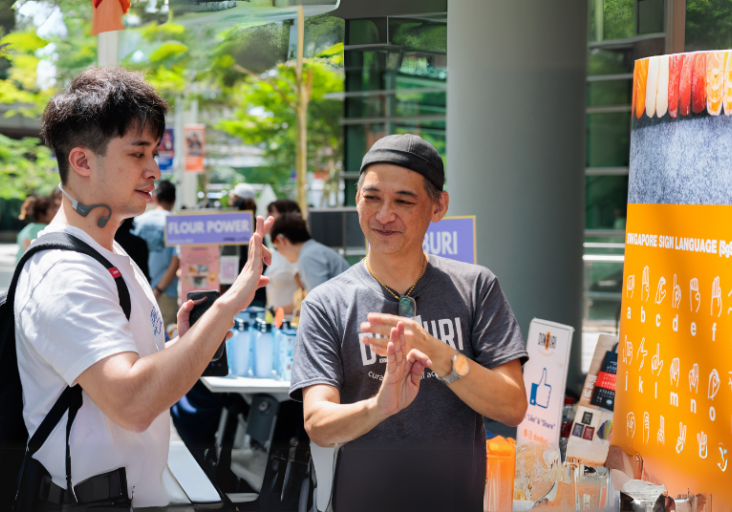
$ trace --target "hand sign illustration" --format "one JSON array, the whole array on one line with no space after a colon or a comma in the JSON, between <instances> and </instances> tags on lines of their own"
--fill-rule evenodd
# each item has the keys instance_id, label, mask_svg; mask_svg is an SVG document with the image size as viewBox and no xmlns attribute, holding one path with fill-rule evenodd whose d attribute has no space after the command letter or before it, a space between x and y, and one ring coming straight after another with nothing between
<instances>
[{"instance_id":1,"label":"hand sign illustration","mask_svg":"<svg viewBox=\"0 0 732 512\"><path fill-rule=\"evenodd\" d=\"M663 366L663 360L660 359L660 344L657 343L657 349L656 354L652 357L651 368L653 373L655 372L657 376L660 376L661 370Z\"/></svg>"},{"instance_id":2,"label":"hand sign illustration","mask_svg":"<svg viewBox=\"0 0 732 512\"><path fill-rule=\"evenodd\" d=\"M701 433L697 434L697 439L699 447L699 455L701 459L706 459L708 455L707 442L707 438L706 434L702 431Z\"/></svg>"},{"instance_id":3,"label":"hand sign illustration","mask_svg":"<svg viewBox=\"0 0 732 512\"><path fill-rule=\"evenodd\" d=\"M708 399L713 400L718 392L721 384L721 380L717 370L713 369L709 376L708 391Z\"/></svg>"},{"instance_id":4,"label":"hand sign illustration","mask_svg":"<svg viewBox=\"0 0 732 512\"><path fill-rule=\"evenodd\" d=\"M689 373L689 383L690 391L695 391L693 392L698 393L699 373L699 368L698 364L694 364L692 368Z\"/></svg>"},{"instance_id":5,"label":"hand sign illustration","mask_svg":"<svg viewBox=\"0 0 732 512\"><path fill-rule=\"evenodd\" d=\"M727 455L727 450L721 442L718 446L722 462L718 463L717 464L723 473L724 472L726 471L727 467L728 460L725 457L726 453Z\"/></svg>"},{"instance_id":6,"label":"hand sign illustration","mask_svg":"<svg viewBox=\"0 0 732 512\"><path fill-rule=\"evenodd\" d=\"M711 315L714 315L715 306L715 302L717 303L718 311L718 317L720 316L723 308L722 301L722 291L720 281L720 277L716 277L713 282L712 287L711 311Z\"/></svg>"},{"instance_id":7,"label":"hand sign illustration","mask_svg":"<svg viewBox=\"0 0 732 512\"><path fill-rule=\"evenodd\" d=\"M644 350L644 346L645 338L642 338L642 339L636 358L641 360L639 368L639 372L641 370L644 365L645 357L648 351ZM641 354L642 355L642 359L641 358Z\"/></svg>"},{"instance_id":8,"label":"hand sign illustration","mask_svg":"<svg viewBox=\"0 0 732 512\"><path fill-rule=\"evenodd\" d=\"M628 341L627 338L627 334L625 337L625 345L623 353L623 362L628 365L630 365L634 356L632 354L633 348L632 342Z\"/></svg>"},{"instance_id":9,"label":"hand sign illustration","mask_svg":"<svg viewBox=\"0 0 732 512\"><path fill-rule=\"evenodd\" d=\"M679 428L680 434L677 439L676 448L677 453L681 453L683 451L686 439L687 427L681 422L679 422Z\"/></svg>"},{"instance_id":10,"label":"hand sign illustration","mask_svg":"<svg viewBox=\"0 0 732 512\"><path fill-rule=\"evenodd\" d=\"M678 309L681 301L681 289L677 282L677 277L674 273L673 284L673 288L672 307Z\"/></svg>"},{"instance_id":11,"label":"hand sign illustration","mask_svg":"<svg viewBox=\"0 0 732 512\"><path fill-rule=\"evenodd\" d=\"M552 387L546 383L547 379L547 368L542 369L542 375L540 381L537 383L532 383L531 387L530 404L544 408L548 408L549 405Z\"/></svg>"},{"instance_id":12,"label":"hand sign illustration","mask_svg":"<svg viewBox=\"0 0 732 512\"><path fill-rule=\"evenodd\" d=\"M634 437L635 432L636 428L635 417L633 412L629 412L627 416L627 437L631 439Z\"/></svg>"},{"instance_id":13,"label":"hand sign illustration","mask_svg":"<svg viewBox=\"0 0 732 512\"><path fill-rule=\"evenodd\" d=\"M647 445L650 438L650 417L648 412L644 412L643 423L643 443Z\"/></svg>"},{"instance_id":14,"label":"hand sign illustration","mask_svg":"<svg viewBox=\"0 0 732 512\"><path fill-rule=\"evenodd\" d=\"M665 445L665 435L664 422L664 418L661 414L660 419L660 425L657 434L657 444L664 445Z\"/></svg>"},{"instance_id":15,"label":"hand sign illustration","mask_svg":"<svg viewBox=\"0 0 732 512\"><path fill-rule=\"evenodd\" d=\"M635 282L635 276L633 275L629 275L627 279L626 290L626 297L631 298L632 298L634 294Z\"/></svg>"},{"instance_id":16,"label":"hand sign illustration","mask_svg":"<svg viewBox=\"0 0 732 512\"><path fill-rule=\"evenodd\" d=\"M643 271L642 278L641 300L645 300L647 302L649 298L650 294L650 270L648 266L645 266ZM645 295L645 299L643 299L644 293Z\"/></svg>"},{"instance_id":17,"label":"hand sign illustration","mask_svg":"<svg viewBox=\"0 0 732 512\"><path fill-rule=\"evenodd\" d=\"M665 287L666 281L663 275L659 280L656 293L655 300L655 304L661 304L664 299L666 295Z\"/></svg>"},{"instance_id":18,"label":"hand sign illustration","mask_svg":"<svg viewBox=\"0 0 732 512\"><path fill-rule=\"evenodd\" d=\"M699 289L699 283L697 278L693 278L690 282L690 303L691 311L698 312L701 300ZM697 303L696 309L694 309L693 303L695 299Z\"/></svg>"},{"instance_id":19,"label":"hand sign illustration","mask_svg":"<svg viewBox=\"0 0 732 512\"><path fill-rule=\"evenodd\" d=\"M680 369L680 358L674 358L672 361L669 372L670 372L670 379L671 385L676 384L677 388L679 383Z\"/></svg>"}]
</instances>

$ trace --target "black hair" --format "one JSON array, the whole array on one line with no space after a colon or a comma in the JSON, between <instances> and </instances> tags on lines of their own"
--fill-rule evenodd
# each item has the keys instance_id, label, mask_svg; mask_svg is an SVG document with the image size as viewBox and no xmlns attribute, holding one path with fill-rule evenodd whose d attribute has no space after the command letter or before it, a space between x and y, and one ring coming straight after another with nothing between
<instances>
[{"instance_id":1,"label":"black hair","mask_svg":"<svg viewBox=\"0 0 732 512\"><path fill-rule=\"evenodd\" d=\"M168 107L166 101L160 97L154 88L145 81L142 74L119 68L94 68L83 72L75 78L67 89L50 100L43 113L41 135L44 141L56 154L62 184L66 184L69 170L69 154L74 147L83 147L103 156L111 139L124 136L131 130L135 129L142 133L146 128L160 141L165 129L165 117Z\"/></svg>"},{"instance_id":2,"label":"black hair","mask_svg":"<svg viewBox=\"0 0 732 512\"><path fill-rule=\"evenodd\" d=\"M54 207L54 199L50 196L42 196L38 197L30 196L22 203L19 219L24 220L29 217L31 218L32 222L39 222L41 217L47 214L49 208Z\"/></svg>"},{"instance_id":3,"label":"black hair","mask_svg":"<svg viewBox=\"0 0 732 512\"><path fill-rule=\"evenodd\" d=\"M267 206L267 212L271 215L275 210L278 214L291 213L296 213L301 214L301 209L297 202L290 199L279 199L272 202Z\"/></svg>"},{"instance_id":4,"label":"black hair","mask_svg":"<svg viewBox=\"0 0 732 512\"><path fill-rule=\"evenodd\" d=\"M241 211L247 210L251 211L256 212L257 206L255 200L251 198L239 198L234 202L233 207Z\"/></svg>"},{"instance_id":5,"label":"black hair","mask_svg":"<svg viewBox=\"0 0 732 512\"><path fill-rule=\"evenodd\" d=\"M276 219L270 231L271 238L274 240L281 234L291 242L296 244L305 242L311 239L306 222L300 214L294 213L284 213Z\"/></svg>"},{"instance_id":6,"label":"black hair","mask_svg":"<svg viewBox=\"0 0 732 512\"><path fill-rule=\"evenodd\" d=\"M174 204L176 200L176 189L175 185L171 182L167 180L161 180L157 182L155 193L158 203L164 203L170 205Z\"/></svg>"}]
</instances>

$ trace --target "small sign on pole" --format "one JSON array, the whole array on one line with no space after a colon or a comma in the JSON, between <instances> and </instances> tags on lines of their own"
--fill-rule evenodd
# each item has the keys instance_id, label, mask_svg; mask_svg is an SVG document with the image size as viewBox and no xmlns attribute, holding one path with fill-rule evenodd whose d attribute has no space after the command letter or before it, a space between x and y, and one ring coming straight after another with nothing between
<instances>
[{"instance_id":1,"label":"small sign on pole","mask_svg":"<svg viewBox=\"0 0 732 512\"><path fill-rule=\"evenodd\" d=\"M205 125L199 124L191 124L185 126L184 130L185 136L185 172L200 173L204 173L205 139Z\"/></svg>"},{"instance_id":2,"label":"small sign on pole","mask_svg":"<svg viewBox=\"0 0 732 512\"><path fill-rule=\"evenodd\" d=\"M167 246L180 245L243 245L248 244L253 233L253 211L239 211L227 212L213 211L209 212L178 213L167 215L166 220L165 240Z\"/></svg>"},{"instance_id":3,"label":"small sign on pole","mask_svg":"<svg viewBox=\"0 0 732 512\"><path fill-rule=\"evenodd\" d=\"M530 325L527 341L529 360L524 366L524 381L529 405L525 418L517 429L517 445L530 443L547 444L549 449L558 446L560 433L570 351L574 328L569 326L543 320L533 319Z\"/></svg>"},{"instance_id":4,"label":"small sign on pole","mask_svg":"<svg viewBox=\"0 0 732 512\"><path fill-rule=\"evenodd\" d=\"M463 216L461 217L445 217L437 223L431 223L425 235L423 242L423 250L427 253L467 263L477 264L475 216Z\"/></svg>"},{"instance_id":5,"label":"small sign on pole","mask_svg":"<svg viewBox=\"0 0 732 512\"><path fill-rule=\"evenodd\" d=\"M173 173L174 171L173 165L175 153L174 148L174 127L166 127L158 149L158 164L159 168L162 173Z\"/></svg>"}]
</instances>

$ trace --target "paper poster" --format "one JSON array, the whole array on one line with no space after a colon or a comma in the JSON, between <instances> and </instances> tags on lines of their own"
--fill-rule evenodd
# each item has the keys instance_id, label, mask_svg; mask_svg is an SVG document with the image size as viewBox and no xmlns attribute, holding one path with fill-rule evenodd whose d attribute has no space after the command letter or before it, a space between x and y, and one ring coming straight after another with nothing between
<instances>
[{"instance_id":1,"label":"paper poster","mask_svg":"<svg viewBox=\"0 0 732 512\"><path fill-rule=\"evenodd\" d=\"M671 496L687 492L713 494L715 511L732 509L732 380L732 171L732 52L724 51L663 56L637 61L634 76L634 111L631 141L629 196L615 412L616 425L611 442L631 455L638 453L644 458L644 470L667 487Z\"/></svg>"},{"instance_id":2,"label":"paper poster","mask_svg":"<svg viewBox=\"0 0 732 512\"><path fill-rule=\"evenodd\" d=\"M220 286L219 279L219 246L206 245L208 246L181 246L180 265L180 277L179 281L181 289L179 296L182 300L186 300L188 292L199 290L218 290Z\"/></svg>"},{"instance_id":3,"label":"paper poster","mask_svg":"<svg viewBox=\"0 0 732 512\"><path fill-rule=\"evenodd\" d=\"M477 264L476 247L476 239L475 216L465 216L463 217L446 217L436 223L430 223L423 241L423 249L426 253L472 264Z\"/></svg>"},{"instance_id":4,"label":"paper poster","mask_svg":"<svg viewBox=\"0 0 732 512\"><path fill-rule=\"evenodd\" d=\"M584 386L575 418L571 429L567 447L567 459L579 461L587 465L599 466L604 464L607 458L614 424L613 420L618 352L618 338L610 335L600 335Z\"/></svg>"},{"instance_id":5,"label":"paper poster","mask_svg":"<svg viewBox=\"0 0 732 512\"><path fill-rule=\"evenodd\" d=\"M220 284L233 284L239 273L239 256L233 255L227 255L225 256L220 256Z\"/></svg>"},{"instance_id":6,"label":"paper poster","mask_svg":"<svg viewBox=\"0 0 732 512\"><path fill-rule=\"evenodd\" d=\"M162 173L170 173L174 172L173 164L174 162L174 128L170 127L166 127L158 149L158 158L157 160L159 168Z\"/></svg>"},{"instance_id":7,"label":"paper poster","mask_svg":"<svg viewBox=\"0 0 732 512\"><path fill-rule=\"evenodd\" d=\"M525 418L517 429L517 445L532 443L547 444L549 449L558 445L560 434L569 357L574 329L572 327L542 320L534 319L530 325L527 341L529 360L523 367L524 381L529 405Z\"/></svg>"},{"instance_id":8,"label":"paper poster","mask_svg":"<svg viewBox=\"0 0 732 512\"><path fill-rule=\"evenodd\" d=\"M185 156L185 172L204 173L205 139L205 125L199 124L192 124L184 126L184 133L185 139L184 144Z\"/></svg>"}]
</instances>

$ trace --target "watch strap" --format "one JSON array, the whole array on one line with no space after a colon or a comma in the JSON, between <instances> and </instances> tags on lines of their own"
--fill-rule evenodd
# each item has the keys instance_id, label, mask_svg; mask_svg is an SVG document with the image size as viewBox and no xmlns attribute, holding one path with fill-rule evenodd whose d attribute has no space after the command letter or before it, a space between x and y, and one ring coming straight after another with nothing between
<instances>
[{"instance_id":1,"label":"watch strap","mask_svg":"<svg viewBox=\"0 0 732 512\"><path fill-rule=\"evenodd\" d=\"M451 372L444 377L437 377L446 384L449 385L455 382L462 377L456 372L454 367L455 361L459 354L455 354L451 360Z\"/></svg>"}]
</instances>

